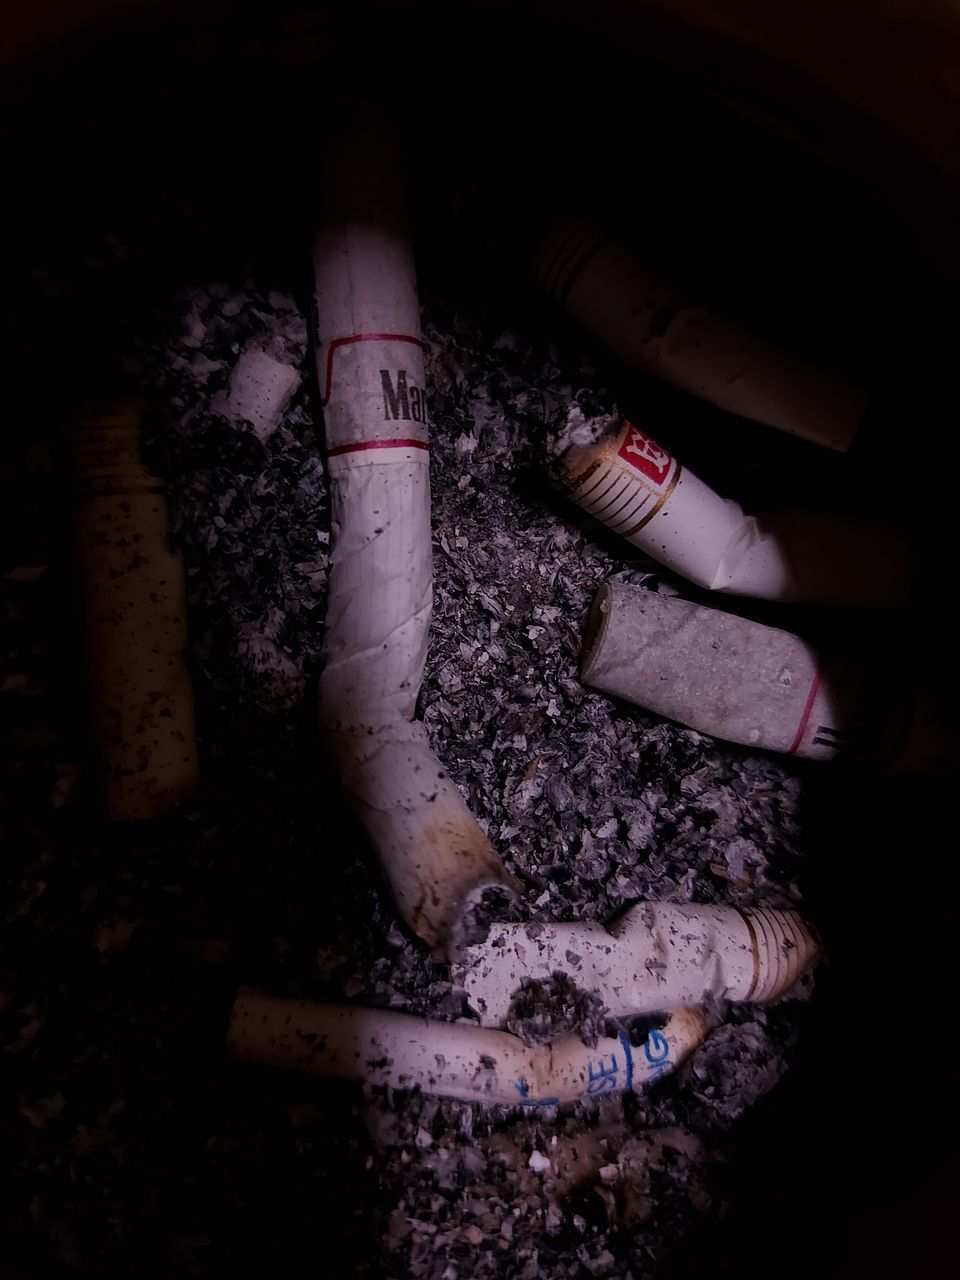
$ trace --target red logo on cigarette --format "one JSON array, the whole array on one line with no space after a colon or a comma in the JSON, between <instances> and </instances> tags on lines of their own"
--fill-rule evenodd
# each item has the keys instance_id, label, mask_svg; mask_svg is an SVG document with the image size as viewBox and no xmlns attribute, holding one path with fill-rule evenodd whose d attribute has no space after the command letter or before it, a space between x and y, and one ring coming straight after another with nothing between
<instances>
[{"instance_id":1,"label":"red logo on cigarette","mask_svg":"<svg viewBox=\"0 0 960 1280\"><path fill-rule=\"evenodd\" d=\"M640 429L628 424L625 437L617 456L626 462L656 484L660 485L664 483L670 471L673 460L670 454Z\"/></svg>"}]
</instances>

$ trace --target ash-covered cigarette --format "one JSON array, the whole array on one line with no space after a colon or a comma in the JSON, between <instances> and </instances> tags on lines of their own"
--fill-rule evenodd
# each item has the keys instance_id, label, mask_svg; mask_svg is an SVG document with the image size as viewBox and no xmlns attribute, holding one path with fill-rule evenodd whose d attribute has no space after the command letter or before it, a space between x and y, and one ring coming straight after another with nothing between
<instances>
[{"instance_id":1,"label":"ash-covered cigarette","mask_svg":"<svg viewBox=\"0 0 960 1280\"><path fill-rule=\"evenodd\" d=\"M346 795L369 833L403 919L429 945L455 950L470 911L488 888L512 884L499 858L434 754L422 725L412 723L424 669L432 604L429 450L424 364L414 266L399 204L400 177L393 154L381 135L359 131L331 167L337 205L318 232L315 243L318 372L322 395L330 476L333 541L319 718L328 750L340 767Z\"/></svg>"},{"instance_id":2,"label":"ash-covered cigarette","mask_svg":"<svg viewBox=\"0 0 960 1280\"><path fill-rule=\"evenodd\" d=\"M393 1088L418 1089L427 1094L490 1105L541 1107L588 1100L645 1086L675 1069L705 1039L711 1023L701 1008L677 1009L633 1044L628 1029L589 1046L575 1036L565 1036L548 1045L529 1046L512 1034L465 1022L442 1022L389 1011L274 997L244 988L233 1006L226 1050L234 1059Z\"/></svg>"},{"instance_id":3,"label":"ash-covered cigarette","mask_svg":"<svg viewBox=\"0 0 960 1280\"><path fill-rule=\"evenodd\" d=\"M166 503L161 482L145 468L140 455L142 414L139 404L118 400L93 407L70 435L78 577L86 637L86 655L99 786L104 811L111 821L155 818L174 808L198 788L198 755L192 686L187 657L187 620L184 571L180 556L171 548Z\"/></svg>"},{"instance_id":4,"label":"ash-covered cigarette","mask_svg":"<svg viewBox=\"0 0 960 1280\"><path fill-rule=\"evenodd\" d=\"M561 303L573 317L625 363L650 373L733 414L749 418L837 451L848 449L864 419L869 390L863 378L828 361L783 344L690 301L625 246L586 220L565 223L548 236L533 270L538 283Z\"/></svg>"},{"instance_id":5,"label":"ash-covered cigarette","mask_svg":"<svg viewBox=\"0 0 960 1280\"><path fill-rule=\"evenodd\" d=\"M814 961L820 948L798 913L770 908L735 908L709 904L640 903L628 909L609 928L597 923L494 925L483 943L467 949L456 973L483 1025L497 1027L505 1025L513 1002L524 986L562 972L601 1001L609 1017L618 1017L696 1004L710 997L732 1001L773 1002L789 991Z\"/></svg>"},{"instance_id":6,"label":"ash-covered cigarette","mask_svg":"<svg viewBox=\"0 0 960 1280\"><path fill-rule=\"evenodd\" d=\"M956 745L933 696L910 675L851 654L828 654L791 633L717 610L621 583L607 583L596 594L584 640L581 671L584 683L708 734L747 746L813 759L913 772L957 770Z\"/></svg>"},{"instance_id":7,"label":"ash-covered cigarette","mask_svg":"<svg viewBox=\"0 0 960 1280\"><path fill-rule=\"evenodd\" d=\"M904 533L884 521L819 512L783 511L747 515L738 504L717 494L639 427L622 420L590 444L569 444L553 468L557 482L583 510L667 567L707 590L759 598L883 608L903 603L908 594L910 573L908 550Z\"/></svg>"}]
</instances>

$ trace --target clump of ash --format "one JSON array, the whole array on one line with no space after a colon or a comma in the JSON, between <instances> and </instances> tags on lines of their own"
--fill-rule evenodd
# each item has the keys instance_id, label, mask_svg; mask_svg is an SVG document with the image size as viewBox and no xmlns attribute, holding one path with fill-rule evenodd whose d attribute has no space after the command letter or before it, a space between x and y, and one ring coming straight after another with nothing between
<instances>
[{"instance_id":1,"label":"clump of ash","mask_svg":"<svg viewBox=\"0 0 960 1280\"><path fill-rule=\"evenodd\" d=\"M546 1043L565 1032L576 1031L587 1044L594 1045L604 1030L605 1013L602 1001L592 993L579 989L569 975L559 971L546 980L526 980L513 998L505 1027L528 1043Z\"/></svg>"}]
</instances>

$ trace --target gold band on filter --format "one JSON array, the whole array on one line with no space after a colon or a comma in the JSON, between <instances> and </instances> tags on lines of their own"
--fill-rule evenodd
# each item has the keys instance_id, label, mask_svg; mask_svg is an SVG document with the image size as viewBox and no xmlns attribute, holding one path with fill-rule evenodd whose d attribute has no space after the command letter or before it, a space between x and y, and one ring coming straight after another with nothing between
<instances>
[{"instance_id":1,"label":"gold band on filter","mask_svg":"<svg viewBox=\"0 0 960 1280\"><path fill-rule=\"evenodd\" d=\"M578 219L562 225L546 239L542 252L533 269L534 278L541 287L555 298L561 305L565 305L570 292L579 276L592 257L610 242L610 236L584 219Z\"/></svg>"},{"instance_id":2,"label":"gold band on filter","mask_svg":"<svg viewBox=\"0 0 960 1280\"><path fill-rule=\"evenodd\" d=\"M184 572L180 557L172 550L163 486L145 467L140 456L142 407L134 402L116 401L91 409L70 435L69 446L73 475L77 573L84 623L94 745L101 801L107 818L117 821L155 818L175 808L198 787L198 757L193 694L187 656L187 619Z\"/></svg>"},{"instance_id":3,"label":"gold band on filter","mask_svg":"<svg viewBox=\"0 0 960 1280\"><path fill-rule=\"evenodd\" d=\"M682 467L676 459L670 458L666 482L658 485L647 479L639 470L623 460L620 454L629 433L638 430L627 422L613 435L593 446L572 450L563 472L565 485L573 501L589 514L626 539L631 539L659 514L674 492L680 479Z\"/></svg>"}]
</instances>

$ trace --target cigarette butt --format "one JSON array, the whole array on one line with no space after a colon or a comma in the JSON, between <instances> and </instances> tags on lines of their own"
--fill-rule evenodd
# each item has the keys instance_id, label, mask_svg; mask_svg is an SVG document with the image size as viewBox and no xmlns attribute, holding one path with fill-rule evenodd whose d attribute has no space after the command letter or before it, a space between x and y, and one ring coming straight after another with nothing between
<instances>
[{"instance_id":1,"label":"cigarette butt","mask_svg":"<svg viewBox=\"0 0 960 1280\"><path fill-rule=\"evenodd\" d=\"M957 748L933 697L904 672L868 663L856 655L826 654L794 634L689 602L619 583L602 585L595 598L583 643L581 675L586 684L712 736L756 748L818 760L910 772L957 769Z\"/></svg>"},{"instance_id":2,"label":"cigarette butt","mask_svg":"<svg viewBox=\"0 0 960 1280\"><path fill-rule=\"evenodd\" d=\"M320 683L320 725L326 748L340 771L344 792L368 832L401 915L414 932L443 955L457 949L471 909L487 887L515 887L501 861L430 748L425 730L413 721L425 664L432 604L432 564L427 397L413 256L404 229L396 148L377 130L359 129L331 156L332 207L316 234L314 249L317 327L317 362L331 483L332 544L323 670Z\"/></svg>"},{"instance_id":3,"label":"cigarette butt","mask_svg":"<svg viewBox=\"0 0 960 1280\"><path fill-rule=\"evenodd\" d=\"M142 410L136 403L117 401L93 408L70 435L78 571L83 610L95 749L102 802L108 819L118 821L153 818L172 810L198 788L198 757L193 695L187 659L187 619L184 572L180 557L171 548L163 485L145 468L140 455Z\"/></svg>"},{"instance_id":4,"label":"cigarette butt","mask_svg":"<svg viewBox=\"0 0 960 1280\"><path fill-rule=\"evenodd\" d=\"M455 973L483 1026L498 1027L505 1025L513 999L527 981L544 981L561 970L579 987L598 996L610 1017L620 1017L697 1004L709 996L732 1001L771 1002L787 993L817 957L819 945L798 913L767 908L744 909L708 904L640 903L627 910L609 929L599 923L494 925L483 943L466 949Z\"/></svg>"},{"instance_id":5,"label":"cigarette butt","mask_svg":"<svg viewBox=\"0 0 960 1280\"><path fill-rule=\"evenodd\" d=\"M280 424L284 412L301 382L301 374L291 364L259 346L250 343L239 355L232 369L227 387L212 400L211 409L234 422L249 421L261 442L270 438Z\"/></svg>"},{"instance_id":6,"label":"cigarette butt","mask_svg":"<svg viewBox=\"0 0 960 1280\"><path fill-rule=\"evenodd\" d=\"M697 1007L677 1010L634 1045L626 1031L590 1046L570 1034L548 1045L525 1046L517 1036L465 1022L439 1022L391 1011L272 997L244 987L235 1000L228 1029L227 1054L237 1060L392 1088L419 1089L428 1094L489 1105L541 1107L588 1100L609 1093L641 1089L676 1068L704 1040L710 1025L705 1012Z\"/></svg>"},{"instance_id":7,"label":"cigarette butt","mask_svg":"<svg viewBox=\"0 0 960 1280\"><path fill-rule=\"evenodd\" d=\"M593 444L570 446L559 461L558 483L580 507L660 563L704 589L758 598L878 607L903 604L909 593L910 566L906 541L901 532L884 521L815 512L789 511L747 515L739 505L718 495L640 428L625 420Z\"/></svg>"},{"instance_id":8,"label":"cigarette butt","mask_svg":"<svg viewBox=\"0 0 960 1280\"><path fill-rule=\"evenodd\" d=\"M644 370L725 410L841 452L849 448L864 418L869 390L863 378L825 359L817 358L752 331L730 318L689 303L680 292L623 245L586 220L565 223L548 236L534 268L535 278L581 325L627 365Z\"/></svg>"}]
</instances>

